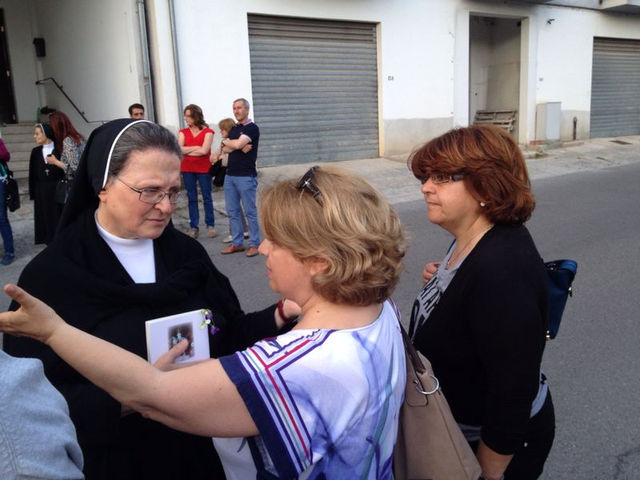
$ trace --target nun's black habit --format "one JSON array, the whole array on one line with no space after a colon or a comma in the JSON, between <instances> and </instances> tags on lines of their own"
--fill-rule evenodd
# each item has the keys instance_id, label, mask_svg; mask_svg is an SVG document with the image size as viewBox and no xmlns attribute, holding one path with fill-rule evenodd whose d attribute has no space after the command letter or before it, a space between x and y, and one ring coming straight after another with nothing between
<instances>
[{"instance_id":1,"label":"nun's black habit","mask_svg":"<svg viewBox=\"0 0 640 480\"><path fill-rule=\"evenodd\" d=\"M133 122L123 119L110 122L96 129L90 136L54 241L25 267L17 284L53 307L68 323L146 358L145 320L201 308L212 309L215 323L222 328L211 340L212 350L218 356L242 349L261 339L275 334L274 306L252 314L244 314L228 279L218 271L201 244L170 226L153 242L156 273L156 284L135 284L97 230L94 214L98 204L97 194L102 187L111 147L120 132ZM224 478L210 439L178 432L134 413L121 418L121 405L72 369L48 347L30 339L4 335L5 350L12 355L41 358L47 377L67 399L85 458L86 479L153 479L170 478L207 479ZM210 415L225 415L213 410Z\"/></svg>"},{"instance_id":2,"label":"nun's black habit","mask_svg":"<svg viewBox=\"0 0 640 480\"><path fill-rule=\"evenodd\" d=\"M56 231L62 208L54 199L57 182L63 177L65 171L54 165L45 163L43 155L43 146L39 145L33 149L30 156L28 185L29 189L29 197L34 203L34 244L50 244ZM53 132L48 123L36 124L43 132L45 136L53 141ZM55 149L52 154L59 156Z\"/></svg>"}]
</instances>

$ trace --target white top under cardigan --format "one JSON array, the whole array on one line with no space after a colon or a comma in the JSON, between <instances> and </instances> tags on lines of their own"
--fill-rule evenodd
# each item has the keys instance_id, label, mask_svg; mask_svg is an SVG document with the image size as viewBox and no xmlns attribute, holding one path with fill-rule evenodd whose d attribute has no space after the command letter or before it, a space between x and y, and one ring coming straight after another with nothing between
<instances>
[{"instance_id":1,"label":"white top under cardigan","mask_svg":"<svg viewBox=\"0 0 640 480\"><path fill-rule=\"evenodd\" d=\"M155 283L156 279L153 239L124 239L114 235L103 228L97 221L97 211L96 213L96 224L99 234L106 242L135 283Z\"/></svg>"}]
</instances>

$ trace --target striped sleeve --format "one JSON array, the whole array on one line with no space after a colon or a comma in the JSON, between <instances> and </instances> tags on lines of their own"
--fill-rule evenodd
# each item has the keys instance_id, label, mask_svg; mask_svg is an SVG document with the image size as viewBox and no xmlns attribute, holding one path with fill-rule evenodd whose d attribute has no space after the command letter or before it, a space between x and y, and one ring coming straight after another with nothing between
<instances>
[{"instance_id":1,"label":"striped sleeve","mask_svg":"<svg viewBox=\"0 0 640 480\"><path fill-rule=\"evenodd\" d=\"M313 462L313 455L311 449L313 426L307 423L314 420L315 415L305 415L305 406L310 405L305 399L307 391L304 387L304 372L300 373L300 363L327 339L332 331L317 331L310 335L299 337L284 346L274 341L262 341L244 351L220 359L223 367L238 390L260 433L271 459L270 463L277 466L278 474L284 478L291 478L306 470Z\"/></svg>"}]
</instances>

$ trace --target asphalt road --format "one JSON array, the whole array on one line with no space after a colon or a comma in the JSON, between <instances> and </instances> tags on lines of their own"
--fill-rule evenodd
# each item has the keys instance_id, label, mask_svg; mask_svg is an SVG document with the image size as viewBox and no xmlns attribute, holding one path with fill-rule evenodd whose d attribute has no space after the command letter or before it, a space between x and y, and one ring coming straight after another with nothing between
<instances>
[{"instance_id":1,"label":"asphalt road","mask_svg":"<svg viewBox=\"0 0 640 480\"><path fill-rule=\"evenodd\" d=\"M620 166L537 178L533 183L538 205L528 226L544 259L550 260L569 257L578 261L579 268L574 287L574 296L569 301L558 337L547 345L543 369L550 380L557 415L557 437L543 478L557 480L609 479L624 480L640 479L640 331L637 320L640 307L640 216L637 210L640 203L640 162ZM405 271L394 297L406 318L419 287L421 270L425 261L441 259L451 239L447 233L427 223L424 202L413 200L395 204L411 238ZM218 253L223 246L219 239L201 239L218 268L229 276L245 310L258 309L276 301L278 297L268 289L262 257L247 258L240 254L223 256ZM14 281L30 257L26 257L5 268L0 275L2 282ZM28 233L21 233L23 243L28 240ZM0 308L6 308L7 301L0 299ZM220 234L226 234L222 225Z\"/></svg>"},{"instance_id":2,"label":"asphalt road","mask_svg":"<svg viewBox=\"0 0 640 480\"><path fill-rule=\"evenodd\" d=\"M558 337L547 344L543 369L549 378L556 409L557 435L543 478L557 480L615 479L620 480L640 479L640 331L637 320L640 306L640 217L637 210L640 204L640 163L619 167L534 180L537 207L528 225L543 258L550 260L569 257L578 261L579 269L574 285L574 296L569 300ZM420 284L421 269L427 259L436 260L442 257L451 240L447 233L427 223L424 202L414 201L396 205L409 234L411 244L406 261L406 271L394 295L406 319ZM229 276L245 309L250 311L265 306L278 298L268 289L261 257L248 259L240 254L225 256L214 254L213 259L217 266Z\"/></svg>"}]
</instances>

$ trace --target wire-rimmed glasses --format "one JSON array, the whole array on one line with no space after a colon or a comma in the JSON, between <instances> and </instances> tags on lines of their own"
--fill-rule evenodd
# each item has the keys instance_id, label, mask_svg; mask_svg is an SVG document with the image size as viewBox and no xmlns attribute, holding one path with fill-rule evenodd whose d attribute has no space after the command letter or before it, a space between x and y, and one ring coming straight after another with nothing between
<instances>
[{"instance_id":1,"label":"wire-rimmed glasses","mask_svg":"<svg viewBox=\"0 0 640 480\"><path fill-rule=\"evenodd\" d=\"M126 183L117 176L115 176L116 179L133 191L139 194L139 200L144 203L152 205L155 205L161 202L166 196L171 204L176 204L180 198L181 192L173 190L167 192L154 188L150 188L138 189Z\"/></svg>"}]
</instances>

